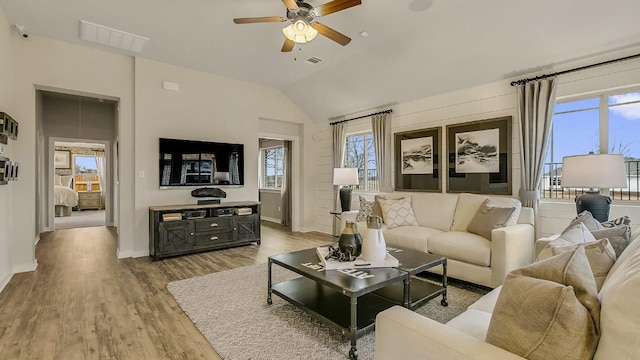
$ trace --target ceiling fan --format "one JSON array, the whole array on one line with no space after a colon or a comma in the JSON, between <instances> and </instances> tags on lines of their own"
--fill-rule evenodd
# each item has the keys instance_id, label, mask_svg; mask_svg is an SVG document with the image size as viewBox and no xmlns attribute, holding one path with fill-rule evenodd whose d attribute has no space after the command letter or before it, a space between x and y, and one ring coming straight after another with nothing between
<instances>
[{"instance_id":1,"label":"ceiling fan","mask_svg":"<svg viewBox=\"0 0 640 360\"><path fill-rule=\"evenodd\" d=\"M315 20L319 17L328 15L361 4L361 0L334 0L319 6L314 7L310 5L302 0L282 0L287 8L286 17L272 16L274 17L261 17L237 18L233 19L234 23L241 24L271 22L284 22L288 21L292 23L283 29L284 34L286 39L281 50L283 52L290 52L296 43L305 43L312 40L319 33L343 46L347 45L352 40L349 37Z\"/></svg>"}]
</instances>

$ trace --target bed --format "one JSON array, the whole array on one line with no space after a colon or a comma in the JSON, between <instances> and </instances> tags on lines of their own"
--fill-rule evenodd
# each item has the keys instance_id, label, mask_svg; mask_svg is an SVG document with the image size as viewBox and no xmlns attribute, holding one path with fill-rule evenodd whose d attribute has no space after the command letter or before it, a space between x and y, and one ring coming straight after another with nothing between
<instances>
[{"instance_id":1,"label":"bed","mask_svg":"<svg viewBox=\"0 0 640 360\"><path fill-rule=\"evenodd\" d=\"M63 176L55 175L54 194L55 216L71 216L72 208L78 205L78 194L72 187L72 176Z\"/></svg>"}]
</instances>

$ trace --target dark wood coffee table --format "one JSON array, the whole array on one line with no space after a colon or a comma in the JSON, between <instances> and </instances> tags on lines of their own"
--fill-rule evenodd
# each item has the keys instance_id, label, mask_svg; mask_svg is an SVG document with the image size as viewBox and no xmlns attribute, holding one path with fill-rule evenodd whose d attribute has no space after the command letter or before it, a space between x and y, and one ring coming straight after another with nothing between
<instances>
[{"instance_id":1,"label":"dark wood coffee table","mask_svg":"<svg viewBox=\"0 0 640 360\"><path fill-rule=\"evenodd\" d=\"M333 270L325 271L319 264L319 259L315 248L272 256L268 260L268 290L267 303L272 304L272 293L299 307L318 319L339 330L351 340L350 358L358 359L356 341L358 337L373 329L375 324L375 318L378 313L399 303L408 307L409 279L408 272L397 268L381 268L346 270ZM303 276L276 284L272 283L272 265L273 263ZM392 284L397 284L401 295L395 293L396 297L388 297L375 292Z\"/></svg>"},{"instance_id":2,"label":"dark wood coffee table","mask_svg":"<svg viewBox=\"0 0 640 360\"><path fill-rule=\"evenodd\" d=\"M407 272L409 276L408 282L407 295L403 295L404 290L396 284L377 291L376 293L398 302L405 301L404 296L408 299L408 308L414 310L428 301L442 294L441 306L448 306L447 291L447 261L446 257L422 252L410 249L397 247L388 247L387 250L389 254L398 259L400 263L397 268ZM443 265L443 273L441 279L441 284L437 284L421 279L415 275L439 265Z\"/></svg>"}]
</instances>

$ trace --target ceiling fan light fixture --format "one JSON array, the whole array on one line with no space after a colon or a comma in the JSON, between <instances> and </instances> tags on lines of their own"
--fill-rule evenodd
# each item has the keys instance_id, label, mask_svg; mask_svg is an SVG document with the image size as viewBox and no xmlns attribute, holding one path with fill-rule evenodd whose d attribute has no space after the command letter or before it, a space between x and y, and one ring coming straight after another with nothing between
<instances>
[{"instance_id":1,"label":"ceiling fan light fixture","mask_svg":"<svg viewBox=\"0 0 640 360\"><path fill-rule=\"evenodd\" d=\"M283 29L283 33L286 38L297 43L303 44L312 40L318 35L318 31L302 20L298 20Z\"/></svg>"}]
</instances>

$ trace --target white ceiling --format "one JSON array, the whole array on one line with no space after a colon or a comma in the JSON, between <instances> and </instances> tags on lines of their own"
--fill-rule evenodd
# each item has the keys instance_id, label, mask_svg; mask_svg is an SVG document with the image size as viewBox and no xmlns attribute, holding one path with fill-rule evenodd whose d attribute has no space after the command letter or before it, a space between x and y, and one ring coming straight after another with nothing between
<instances>
[{"instance_id":1,"label":"white ceiling","mask_svg":"<svg viewBox=\"0 0 640 360\"><path fill-rule=\"evenodd\" d=\"M323 17L318 20L354 39L345 48L320 35L314 40L291 53L281 53L284 23L233 24L232 19L238 17L285 16L285 7L281 0L9 0L0 0L0 5L11 23L23 25L30 34L128 55L132 54L84 41L79 38L80 19L150 38L140 57L261 84L279 89L315 121L326 121L330 118L386 104L413 100L547 69L567 62L640 46L640 0L364 0L361 5ZM309 65L303 61L312 56L324 59L319 65ZM317 6L329 0L308 0L309 5ZM361 30L369 31L370 37L358 36ZM429 8L423 11L410 10L420 6Z\"/></svg>"}]
</instances>

